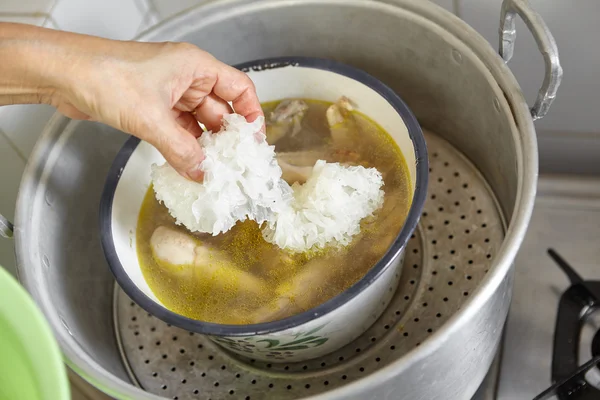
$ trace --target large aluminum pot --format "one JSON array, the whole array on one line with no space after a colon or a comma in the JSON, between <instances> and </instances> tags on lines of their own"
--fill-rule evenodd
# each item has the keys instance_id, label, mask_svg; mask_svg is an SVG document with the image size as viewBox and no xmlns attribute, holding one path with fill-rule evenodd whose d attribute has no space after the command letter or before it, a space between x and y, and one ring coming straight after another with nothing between
<instances>
[{"instance_id":1,"label":"large aluminum pot","mask_svg":"<svg viewBox=\"0 0 600 400\"><path fill-rule=\"evenodd\" d=\"M529 222L536 190L537 150L533 120L544 115L554 97L562 74L555 45L544 24L524 0L504 0L501 19L501 51L504 61L479 34L455 16L426 0L230 0L212 2L177 16L140 36L143 41L191 41L232 65L253 59L281 56L310 56L336 59L370 73L400 93L424 127L439 134L461 152L479 169L495 196L506 221L506 234L487 275L461 308L420 345L384 367L316 397L324 399L359 399L404 398L414 400L469 399L483 380L499 344L510 301L513 276L512 264ZM128 378L114 335L112 315L113 280L102 255L98 231L98 202L109 166L127 137L102 125L87 122L75 123L57 115L49 124L33 152L23 178L17 206L15 236L20 278L50 321L70 367L93 384L116 398L160 398L135 387ZM515 16L520 14L535 37L546 62L546 76L537 103L530 110L512 73L505 64L512 54Z\"/></svg>"}]
</instances>

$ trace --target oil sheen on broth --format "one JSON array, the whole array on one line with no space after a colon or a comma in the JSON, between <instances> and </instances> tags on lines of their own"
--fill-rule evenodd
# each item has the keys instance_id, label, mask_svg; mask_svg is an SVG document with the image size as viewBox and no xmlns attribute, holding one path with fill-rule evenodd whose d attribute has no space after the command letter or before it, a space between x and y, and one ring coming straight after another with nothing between
<instances>
[{"instance_id":1,"label":"oil sheen on broth","mask_svg":"<svg viewBox=\"0 0 600 400\"><path fill-rule=\"evenodd\" d=\"M294 104L266 103L262 105L267 121L267 141L274 146L285 178L290 183L300 181L317 159L376 168L382 173L384 180L384 206L373 215L361 222L361 231L347 247L339 249L334 247L315 253L291 254L263 240L259 226L253 220L239 223L226 233L214 237L209 234L192 234L183 227L176 225L165 207L156 200L151 186L144 198L138 221L136 246L142 272L152 291L164 305L172 311L193 319L225 324L243 324L265 322L288 317L314 307L341 293L362 278L371 267L383 256L402 226L409 210L411 199L411 190L406 163L398 146L384 130L367 117L356 111L348 112L349 120L333 127L326 112L337 104L305 99L296 99L299 103ZM194 241L197 251L195 264L174 265L156 261L150 239L158 227L167 228ZM343 141L336 135L335 129L342 129Z\"/></svg>"}]
</instances>

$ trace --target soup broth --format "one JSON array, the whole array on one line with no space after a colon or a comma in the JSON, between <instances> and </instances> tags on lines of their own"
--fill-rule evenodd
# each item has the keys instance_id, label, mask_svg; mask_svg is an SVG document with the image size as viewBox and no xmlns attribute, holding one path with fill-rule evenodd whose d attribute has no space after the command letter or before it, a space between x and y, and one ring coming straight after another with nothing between
<instances>
[{"instance_id":1,"label":"soup broth","mask_svg":"<svg viewBox=\"0 0 600 400\"><path fill-rule=\"evenodd\" d=\"M384 130L366 116L340 103L330 103L306 99L289 99L262 104L267 121L267 141L274 145L284 178L288 183L303 182L317 159L375 168L383 174L385 195L383 207L361 222L361 231L347 247L332 246L323 250L304 253L291 253L265 241L258 225L253 220L239 223L226 233L216 236L194 233L176 224L165 207L157 201L151 186L143 201L137 225L136 246L142 272L153 293L171 311L193 319L222 324L244 324L266 322L291 316L314 307L343 292L363 277L385 253L403 225L411 203L411 190L407 166L398 146ZM181 262L166 262L159 256L168 240L172 243L185 243L187 253L177 254ZM159 236L167 241L157 242Z\"/></svg>"}]
</instances>

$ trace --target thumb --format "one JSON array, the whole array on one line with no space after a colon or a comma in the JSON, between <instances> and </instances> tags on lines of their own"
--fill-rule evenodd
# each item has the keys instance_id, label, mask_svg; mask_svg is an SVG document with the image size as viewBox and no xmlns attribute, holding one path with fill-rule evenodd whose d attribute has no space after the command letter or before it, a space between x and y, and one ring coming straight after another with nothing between
<instances>
[{"instance_id":1,"label":"thumb","mask_svg":"<svg viewBox=\"0 0 600 400\"><path fill-rule=\"evenodd\" d=\"M166 160L177 172L186 178L196 181L202 181L203 177L203 173L199 166L204 159L204 155L201 147L196 138L187 130L174 121L164 129L160 129L160 135L157 139L156 147Z\"/></svg>"}]
</instances>

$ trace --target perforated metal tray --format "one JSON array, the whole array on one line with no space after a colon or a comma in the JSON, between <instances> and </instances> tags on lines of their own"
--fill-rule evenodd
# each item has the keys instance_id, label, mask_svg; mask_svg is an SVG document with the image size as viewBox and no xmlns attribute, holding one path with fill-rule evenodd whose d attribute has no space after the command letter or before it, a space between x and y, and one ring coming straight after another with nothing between
<instances>
[{"instance_id":1,"label":"perforated metal tray","mask_svg":"<svg viewBox=\"0 0 600 400\"><path fill-rule=\"evenodd\" d=\"M435 135L425 132L430 156L430 183L427 202L417 231L408 244L403 272L393 300L378 321L364 334L352 343L325 357L301 363L264 363L231 354L204 337L171 326L150 315L129 299L119 287L115 287L114 312L116 332L124 362L134 383L147 391L175 400L194 399L295 399L317 394L362 378L404 355L423 342L458 310L484 277L503 238L504 226L496 201L487 184L472 164L447 142Z\"/></svg>"}]
</instances>

